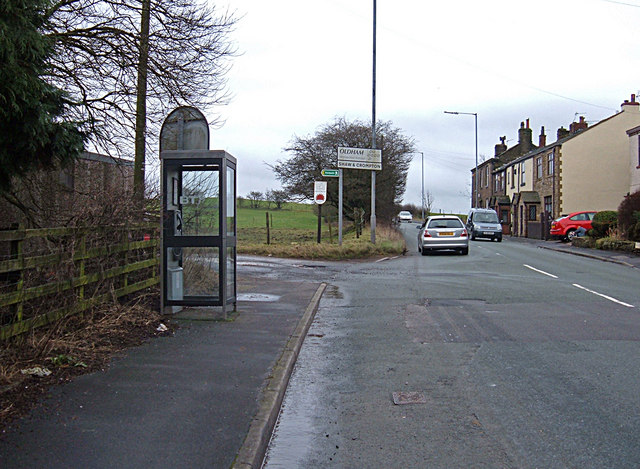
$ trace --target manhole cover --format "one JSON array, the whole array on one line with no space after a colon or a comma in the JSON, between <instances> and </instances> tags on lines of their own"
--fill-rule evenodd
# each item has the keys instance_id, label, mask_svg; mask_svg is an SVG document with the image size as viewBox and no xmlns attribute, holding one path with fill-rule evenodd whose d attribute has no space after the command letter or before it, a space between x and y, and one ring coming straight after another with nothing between
<instances>
[{"instance_id":1,"label":"manhole cover","mask_svg":"<svg viewBox=\"0 0 640 469\"><path fill-rule=\"evenodd\" d=\"M420 392L392 392L393 399L394 405L419 404L424 404L427 402L426 398L424 394Z\"/></svg>"}]
</instances>

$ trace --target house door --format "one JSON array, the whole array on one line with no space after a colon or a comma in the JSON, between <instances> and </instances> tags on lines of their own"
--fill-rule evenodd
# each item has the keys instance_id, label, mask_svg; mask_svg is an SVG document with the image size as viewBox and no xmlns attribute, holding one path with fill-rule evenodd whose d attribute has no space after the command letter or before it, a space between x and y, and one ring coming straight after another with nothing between
<instances>
[{"instance_id":1,"label":"house door","mask_svg":"<svg viewBox=\"0 0 640 469\"><path fill-rule=\"evenodd\" d=\"M500 208L500 217L502 224L502 228L503 234L510 234L510 210L507 208Z\"/></svg>"},{"instance_id":2,"label":"house door","mask_svg":"<svg viewBox=\"0 0 640 469\"><path fill-rule=\"evenodd\" d=\"M518 236L523 236L524 227L523 220L523 213L524 215L523 207L524 206L520 205L519 210L519 229Z\"/></svg>"}]
</instances>

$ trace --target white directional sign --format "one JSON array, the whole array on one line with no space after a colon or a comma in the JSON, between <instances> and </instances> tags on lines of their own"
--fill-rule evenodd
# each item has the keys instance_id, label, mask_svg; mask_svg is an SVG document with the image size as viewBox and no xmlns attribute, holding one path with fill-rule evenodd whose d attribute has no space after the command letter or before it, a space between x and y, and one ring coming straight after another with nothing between
<instances>
[{"instance_id":1,"label":"white directional sign","mask_svg":"<svg viewBox=\"0 0 640 469\"><path fill-rule=\"evenodd\" d=\"M314 200L317 204L321 205L326 201L327 191L327 181L314 181Z\"/></svg>"},{"instance_id":2,"label":"white directional sign","mask_svg":"<svg viewBox=\"0 0 640 469\"><path fill-rule=\"evenodd\" d=\"M382 154L381 150L343 147L338 147L338 168L356 169L375 170L382 170Z\"/></svg>"}]
</instances>

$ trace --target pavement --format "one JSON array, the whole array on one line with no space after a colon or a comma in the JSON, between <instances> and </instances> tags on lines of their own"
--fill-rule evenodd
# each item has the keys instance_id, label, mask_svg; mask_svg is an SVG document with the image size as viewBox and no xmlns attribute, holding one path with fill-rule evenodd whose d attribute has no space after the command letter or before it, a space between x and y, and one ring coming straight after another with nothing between
<instances>
[{"instance_id":1,"label":"pavement","mask_svg":"<svg viewBox=\"0 0 640 469\"><path fill-rule=\"evenodd\" d=\"M236 313L227 321L220 321L221 313L213 309L190 309L178 314L172 320L180 326L173 335L157 338L118 357L102 372L84 375L65 385L54 387L47 398L28 416L12 424L0 434L0 468L239 468L260 467L299 349L316 312L325 284L303 279L294 282L268 277L241 277L238 281L239 300Z\"/></svg>"},{"instance_id":2,"label":"pavement","mask_svg":"<svg viewBox=\"0 0 640 469\"><path fill-rule=\"evenodd\" d=\"M81 376L71 383L52 389L50 395L31 414L8 427L0 435L0 467L5 468L181 468L259 468L277 418L287 384L304 338L316 312L326 284L303 278L293 282L270 276L243 276L239 273L237 312L227 321L221 321L211 310L193 309L179 314L173 319L180 327L173 335L155 339L118 357L102 372ZM534 244L541 248L640 268L640 255L577 248L568 243L508 237L509 241Z\"/></svg>"},{"instance_id":3,"label":"pavement","mask_svg":"<svg viewBox=\"0 0 640 469\"><path fill-rule=\"evenodd\" d=\"M573 246L571 243L554 240L540 240L518 237L507 236L504 238L510 241L532 244L540 248L589 258L623 265L634 268L640 268L640 249L632 252L609 251L587 248Z\"/></svg>"}]
</instances>

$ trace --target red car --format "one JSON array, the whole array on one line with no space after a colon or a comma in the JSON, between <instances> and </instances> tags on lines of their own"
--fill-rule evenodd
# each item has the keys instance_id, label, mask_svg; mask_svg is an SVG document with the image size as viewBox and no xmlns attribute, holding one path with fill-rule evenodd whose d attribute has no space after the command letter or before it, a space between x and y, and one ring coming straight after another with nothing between
<instances>
[{"instance_id":1,"label":"red car","mask_svg":"<svg viewBox=\"0 0 640 469\"><path fill-rule=\"evenodd\" d=\"M594 215L598 212L592 211L578 211L552 221L550 233L553 237L569 241L575 237L577 228L583 228L588 231L592 228L592 222Z\"/></svg>"}]
</instances>

